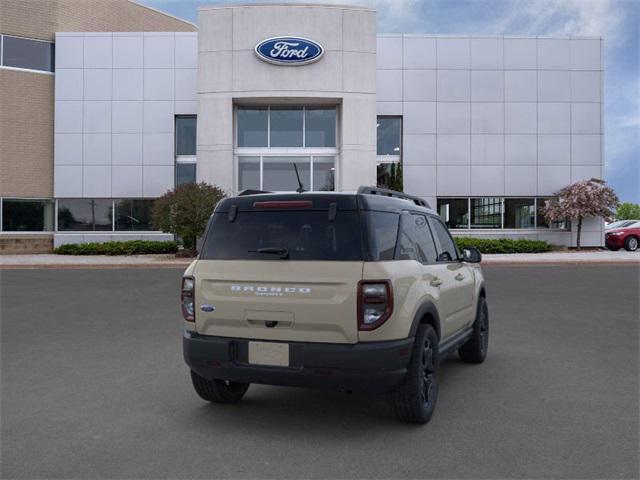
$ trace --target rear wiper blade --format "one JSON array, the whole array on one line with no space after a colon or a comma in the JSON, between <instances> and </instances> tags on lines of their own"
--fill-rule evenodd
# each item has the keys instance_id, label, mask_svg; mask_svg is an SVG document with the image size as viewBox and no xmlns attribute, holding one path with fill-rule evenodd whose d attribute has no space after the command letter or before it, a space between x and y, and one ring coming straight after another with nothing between
<instances>
[{"instance_id":1,"label":"rear wiper blade","mask_svg":"<svg viewBox=\"0 0 640 480\"><path fill-rule=\"evenodd\" d=\"M276 247L265 247L263 248L259 248L256 250L249 250L250 253L258 253L275 254L279 254L281 259L289 259L289 253L286 248Z\"/></svg>"}]
</instances>

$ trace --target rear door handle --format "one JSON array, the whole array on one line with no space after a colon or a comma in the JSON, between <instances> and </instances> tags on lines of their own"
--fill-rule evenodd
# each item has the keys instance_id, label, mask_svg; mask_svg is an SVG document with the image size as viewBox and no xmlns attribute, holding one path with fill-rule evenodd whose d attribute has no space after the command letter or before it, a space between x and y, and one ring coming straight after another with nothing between
<instances>
[{"instance_id":1,"label":"rear door handle","mask_svg":"<svg viewBox=\"0 0 640 480\"><path fill-rule=\"evenodd\" d=\"M439 278L435 277L430 281L430 285L436 287L440 286L443 282Z\"/></svg>"},{"instance_id":2,"label":"rear door handle","mask_svg":"<svg viewBox=\"0 0 640 480\"><path fill-rule=\"evenodd\" d=\"M465 276L463 274L459 273L454 277L456 279L454 280L460 281L464 280Z\"/></svg>"}]
</instances>

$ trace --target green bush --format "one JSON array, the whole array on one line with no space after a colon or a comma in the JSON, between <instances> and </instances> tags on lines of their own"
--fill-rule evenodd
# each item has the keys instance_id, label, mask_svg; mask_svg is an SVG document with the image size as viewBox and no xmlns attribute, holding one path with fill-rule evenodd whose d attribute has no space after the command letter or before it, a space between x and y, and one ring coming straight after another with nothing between
<instances>
[{"instance_id":1,"label":"green bush","mask_svg":"<svg viewBox=\"0 0 640 480\"><path fill-rule=\"evenodd\" d=\"M68 255L123 255L146 254L162 254L175 253L177 250L177 244L173 241L162 241L134 240L132 241L115 241L98 243L65 244L54 249L54 253Z\"/></svg>"},{"instance_id":2,"label":"green bush","mask_svg":"<svg viewBox=\"0 0 640 480\"><path fill-rule=\"evenodd\" d=\"M479 249L481 253L486 254L521 253L539 253L551 251L553 247L550 243L540 240L518 239L501 238L497 239L489 239L469 237L456 237L455 241L460 249L464 248L473 247Z\"/></svg>"}]
</instances>

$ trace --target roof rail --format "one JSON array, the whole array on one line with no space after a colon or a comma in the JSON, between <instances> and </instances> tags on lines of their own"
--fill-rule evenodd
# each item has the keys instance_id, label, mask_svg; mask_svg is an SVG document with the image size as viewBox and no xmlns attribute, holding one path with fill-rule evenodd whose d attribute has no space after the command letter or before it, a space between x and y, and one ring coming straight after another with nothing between
<instances>
[{"instance_id":1,"label":"roof rail","mask_svg":"<svg viewBox=\"0 0 640 480\"><path fill-rule=\"evenodd\" d=\"M237 195L239 196L243 196L259 194L274 193L270 191L255 190L251 189L247 189L242 191Z\"/></svg>"},{"instance_id":2,"label":"roof rail","mask_svg":"<svg viewBox=\"0 0 640 480\"><path fill-rule=\"evenodd\" d=\"M367 194L391 197L407 200L412 202L419 206L431 208L429 204L423 199L419 197L396 191L388 189L381 188L368 186L360 186L357 191L358 194Z\"/></svg>"}]
</instances>

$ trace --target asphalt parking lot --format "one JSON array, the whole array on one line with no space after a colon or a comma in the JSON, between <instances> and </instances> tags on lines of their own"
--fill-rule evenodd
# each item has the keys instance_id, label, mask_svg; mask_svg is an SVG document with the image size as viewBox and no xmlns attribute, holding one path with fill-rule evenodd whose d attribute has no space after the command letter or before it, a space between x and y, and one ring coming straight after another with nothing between
<instances>
[{"instance_id":1,"label":"asphalt parking lot","mask_svg":"<svg viewBox=\"0 0 640 480\"><path fill-rule=\"evenodd\" d=\"M639 270L637 266L502 267L485 268L492 326L489 356L483 365L469 367L453 356L442 365L440 396L435 416L429 425L420 427L395 422L384 398L317 390L252 386L241 405L223 406L206 404L194 394L181 355L178 293L180 269L0 270L1 304L1 478L587 478L638 478L639 380Z\"/></svg>"}]
</instances>

